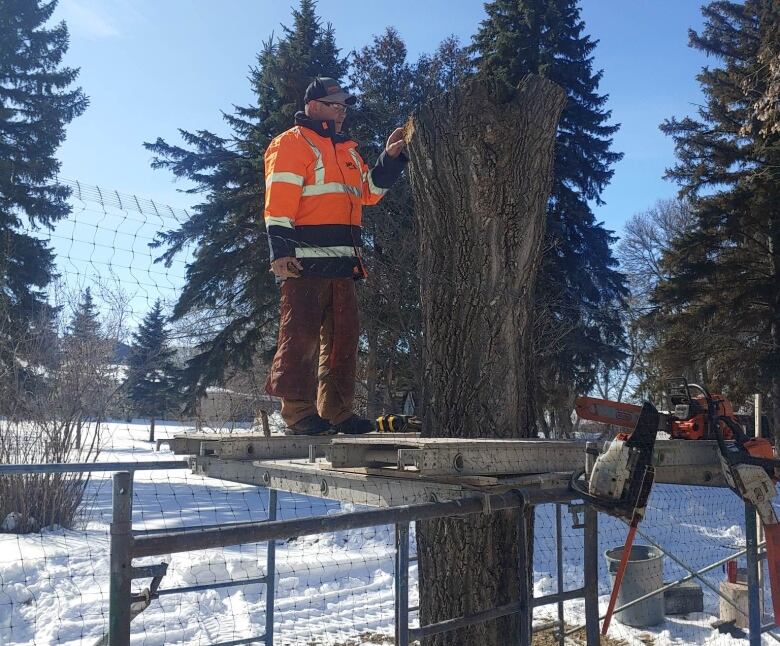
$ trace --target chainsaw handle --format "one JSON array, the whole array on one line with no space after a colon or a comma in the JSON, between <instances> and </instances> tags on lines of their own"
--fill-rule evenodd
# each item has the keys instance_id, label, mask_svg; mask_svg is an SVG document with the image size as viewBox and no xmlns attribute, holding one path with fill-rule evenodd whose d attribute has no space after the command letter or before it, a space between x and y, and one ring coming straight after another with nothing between
<instances>
[{"instance_id":1,"label":"chainsaw handle","mask_svg":"<svg viewBox=\"0 0 780 646\"><path fill-rule=\"evenodd\" d=\"M694 388L700 391L704 396L708 404L712 399L711 395L708 390L704 387L698 384L692 383L688 383L688 388ZM689 396L690 398L690 393Z\"/></svg>"},{"instance_id":2,"label":"chainsaw handle","mask_svg":"<svg viewBox=\"0 0 780 646\"><path fill-rule=\"evenodd\" d=\"M741 426L732 419L728 417L724 416L718 417L718 422L722 421L732 432L737 442L741 445L750 439L745 432Z\"/></svg>"}]
</instances>

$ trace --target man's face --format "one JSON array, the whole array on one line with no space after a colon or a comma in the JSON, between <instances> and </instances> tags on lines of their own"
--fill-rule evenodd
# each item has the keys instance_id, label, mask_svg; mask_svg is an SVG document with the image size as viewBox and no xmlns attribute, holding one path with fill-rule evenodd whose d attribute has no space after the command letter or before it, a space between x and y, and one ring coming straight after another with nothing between
<instances>
[{"instance_id":1,"label":"man's face","mask_svg":"<svg viewBox=\"0 0 780 646\"><path fill-rule=\"evenodd\" d=\"M343 124L346 118L347 107L345 104L329 101L328 98L310 101L308 105L308 115L315 120L331 120L335 122L336 131L341 132Z\"/></svg>"}]
</instances>

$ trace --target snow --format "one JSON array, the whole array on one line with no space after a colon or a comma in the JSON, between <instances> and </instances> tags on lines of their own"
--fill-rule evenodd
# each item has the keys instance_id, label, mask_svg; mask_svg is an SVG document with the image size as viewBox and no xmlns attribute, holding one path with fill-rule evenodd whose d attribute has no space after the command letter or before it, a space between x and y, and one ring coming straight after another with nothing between
<instances>
[{"instance_id":1,"label":"snow","mask_svg":"<svg viewBox=\"0 0 780 646\"><path fill-rule=\"evenodd\" d=\"M51 527L36 535L0 534L0 645L93 644L107 630L109 590L109 527L111 512L111 474L95 474L90 481L83 520L75 529ZM275 645L355 645L392 642L394 532L386 526L278 541L276 555ZM236 586L160 597L133 621L131 643L152 646L167 644L212 644L264 634L266 587L261 584L240 585L241 581L265 575L266 545L262 543L139 559L135 564L169 563L161 589L235 580ZM692 568L699 569L744 547L744 507L728 490L657 485L641 530ZM265 519L268 511L268 492L264 489L200 477L185 470L135 472L133 528L154 529ZM718 597L704 587L705 612L682 617L669 617L659 626L634 630L613 620L609 635L628 644L735 644L740 642L711 628L717 617ZM155 452L145 424L110 423L100 461L149 461L177 459L167 449ZM535 533L535 597L554 593L557 588L555 557L555 507L548 505L537 509ZM582 530L572 528L572 517L564 506L563 522L564 578L566 589L581 586L583 574ZM359 508L353 505L279 492L279 519L327 514ZM626 528L619 520L599 515L600 565L599 593L603 614L611 587L602 552L625 542ZM566 623L573 627L584 622L584 603L577 600L566 603ZM664 582L678 579L688 573L668 557L664 559ZM179 424L157 424L158 439L193 429ZM543 624L558 617L555 605L536 609L535 620ZM417 605L417 568L410 564L410 605ZM725 576L719 567L704 576L717 588ZM148 586L148 580L134 582L134 591ZM275 431L281 423L277 414L270 419ZM411 613L411 625L417 625L417 613ZM765 634L763 643L775 643Z\"/></svg>"}]
</instances>

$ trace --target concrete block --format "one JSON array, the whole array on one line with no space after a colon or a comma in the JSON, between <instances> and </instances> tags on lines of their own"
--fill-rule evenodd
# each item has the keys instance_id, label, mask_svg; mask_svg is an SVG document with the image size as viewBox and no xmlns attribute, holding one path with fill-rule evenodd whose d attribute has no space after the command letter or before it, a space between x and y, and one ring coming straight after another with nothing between
<instances>
[{"instance_id":1,"label":"concrete block","mask_svg":"<svg viewBox=\"0 0 780 646\"><path fill-rule=\"evenodd\" d=\"M737 627L743 628L747 628L748 596L748 585L741 583L731 583L727 581L722 581L720 587L721 593L731 598L734 602L743 612L739 612L736 608L721 598L720 601L720 619L725 622L729 622L733 621Z\"/></svg>"},{"instance_id":2,"label":"concrete block","mask_svg":"<svg viewBox=\"0 0 780 646\"><path fill-rule=\"evenodd\" d=\"M703 591L701 585L694 580L690 580L679 584L669 589L664 592L665 615L682 615L695 612L703 612Z\"/></svg>"}]
</instances>

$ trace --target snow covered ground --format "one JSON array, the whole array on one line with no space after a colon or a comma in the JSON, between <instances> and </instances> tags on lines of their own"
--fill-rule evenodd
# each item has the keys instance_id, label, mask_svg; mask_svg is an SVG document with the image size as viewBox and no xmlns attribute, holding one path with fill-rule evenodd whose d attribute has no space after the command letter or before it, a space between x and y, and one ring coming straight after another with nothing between
<instances>
[{"instance_id":1,"label":"snow covered ground","mask_svg":"<svg viewBox=\"0 0 780 646\"><path fill-rule=\"evenodd\" d=\"M35 535L0 534L0 644L94 644L107 629L109 588L109 526L111 511L111 474L95 474L88 489L83 522L77 529L50 528ZM294 539L278 544L274 644L353 646L393 642L393 530L388 526ZM152 603L132 624L132 643L153 646L165 644L213 644L263 635L265 622L265 587L259 584L241 586L238 582L265 574L266 544L260 543L145 559L141 563L169 562L169 567L160 589L231 580L238 585L221 589L164 596ZM656 486L642 531L695 570L735 552L744 544L744 507L729 491L692 487ZM136 472L134 491L134 529L166 528L263 519L268 516L267 490L198 477L185 470ZM654 628L632 629L613 621L609 635L630 644L728 644L740 642L710 627L717 618L718 597L704 588L705 613L670 618ZM111 424L101 461L138 461L175 459L165 446L158 454L146 440L148 430L144 424ZM555 507L538 508L535 535L535 596L556 591L555 540ZM279 519L344 512L349 505L279 492ZM567 589L582 585L582 532L572 528L572 517L564 512L564 579ZM600 515L600 552L623 544L627 530L617 520ZM582 601L566 602L566 622L574 627L584 619ZM600 565L600 591L603 611L611 585L603 559ZM670 582L688 573L666 557L663 579ZM158 438L193 429L177 425L157 425ZM555 606L537 609L536 618L541 624L557 615ZM415 563L410 570L411 606L417 603ZM717 587L725 576L719 568L705 576ZM776 643L770 636L764 636L765 643Z\"/></svg>"}]
</instances>

